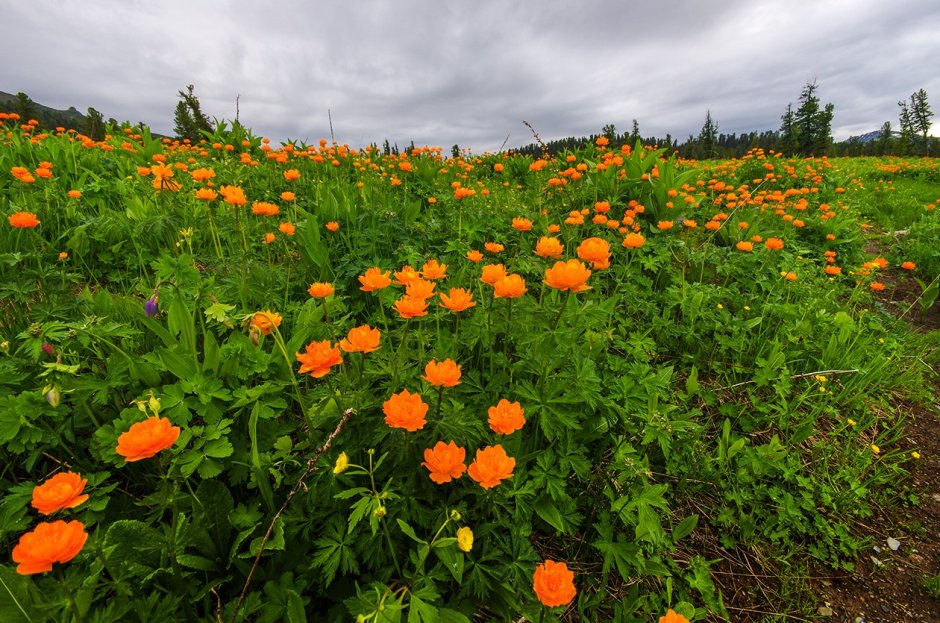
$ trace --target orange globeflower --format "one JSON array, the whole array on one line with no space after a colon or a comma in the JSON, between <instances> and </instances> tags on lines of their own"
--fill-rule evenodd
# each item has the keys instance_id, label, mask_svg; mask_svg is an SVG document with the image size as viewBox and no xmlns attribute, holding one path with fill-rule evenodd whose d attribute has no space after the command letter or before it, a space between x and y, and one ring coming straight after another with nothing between
<instances>
[{"instance_id":1,"label":"orange globeflower","mask_svg":"<svg viewBox=\"0 0 940 623\"><path fill-rule=\"evenodd\" d=\"M503 264L489 264L483 266L482 269L481 281L489 285L495 285L495 283L506 276L506 271Z\"/></svg>"},{"instance_id":2,"label":"orange globeflower","mask_svg":"<svg viewBox=\"0 0 940 623\"><path fill-rule=\"evenodd\" d=\"M745 252L751 252L753 249L753 243L745 241L741 241L736 244L736 248L740 251Z\"/></svg>"},{"instance_id":3,"label":"orange globeflower","mask_svg":"<svg viewBox=\"0 0 940 623\"><path fill-rule=\"evenodd\" d=\"M782 276L788 281L795 281L799 278L795 272L790 271L788 272L782 272L781 275Z\"/></svg>"},{"instance_id":4,"label":"orange globeflower","mask_svg":"<svg viewBox=\"0 0 940 623\"><path fill-rule=\"evenodd\" d=\"M425 263L421 270L421 274L424 279L433 280L438 280L446 278L447 264L441 264L435 259L431 259Z\"/></svg>"},{"instance_id":5,"label":"orange globeflower","mask_svg":"<svg viewBox=\"0 0 940 623\"><path fill-rule=\"evenodd\" d=\"M663 220L665 221L659 221L656 227L662 231L670 230L674 225L674 221Z\"/></svg>"},{"instance_id":6,"label":"orange globeflower","mask_svg":"<svg viewBox=\"0 0 940 623\"><path fill-rule=\"evenodd\" d=\"M329 339L317 342L312 342L307 345L304 353L295 353L296 360L302 364L298 372L300 374L308 373L315 378L320 378L329 373L330 369L334 366L342 364L343 360L339 347L331 345Z\"/></svg>"},{"instance_id":7,"label":"orange globeflower","mask_svg":"<svg viewBox=\"0 0 940 623\"><path fill-rule=\"evenodd\" d=\"M544 236L538 240L535 249L535 254L543 258L557 259L561 256L564 250L564 246L557 238Z\"/></svg>"},{"instance_id":8,"label":"orange globeflower","mask_svg":"<svg viewBox=\"0 0 940 623\"><path fill-rule=\"evenodd\" d=\"M581 261L574 259L566 261L559 261L551 268L546 270L545 277L545 284L552 288L562 291L580 292L592 288L585 283L592 273Z\"/></svg>"},{"instance_id":9,"label":"orange globeflower","mask_svg":"<svg viewBox=\"0 0 940 623\"><path fill-rule=\"evenodd\" d=\"M463 288L451 288L448 294L440 293L440 306L455 313L459 313L476 305L476 302L472 300L472 294L467 290Z\"/></svg>"},{"instance_id":10,"label":"orange globeflower","mask_svg":"<svg viewBox=\"0 0 940 623\"><path fill-rule=\"evenodd\" d=\"M263 240L265 244L270 244L274 242L275 238L275 234L271 232L267 232L264 236Z\"/></svg>"},{"instance_id":11,"label":"orange globeflower","mask_svg":"<svg viewBox=\"0 0 940 623\"><path fill-rule=\"evenodd\" d=\"M778 238L770 237L764 243L766 248L770 250L781 250L784 246L784 241Z\"/></svg>"},{"instance_id":12,"label":"orange globeflower","mask_svg":"<svg viewBox=\"0 0 940 623\"><path fill-rule=\"evenodd\" d=\"M409 265L404 265L400 271L395 271L394 274L395 279L394 283L397 285L406 286L413 281L421 278L421 274Z\"/></svg>"},{"instance_id":13,"label":"orange globeflower","mask_svg":"<svg viewBox=\"0 0 940 623\"><path fill-rule=\"evenodd\" d=\"M461 477L466 470L465 460L466 452L464 448L457 446L452 440L447 444L440 440L432 449L424 449L424 455L425 461L420 464L429 470L431 480L438 484L443 484Z\"/></svg>"},{"instance_id":14,"label":"orange globeflower","mask_svg":"<svg viewBox=\"0 0 940 623\"><path fill-rule=\"evenodd\" d=\"M468 475L485 489L489 489L498 485L503 480L512 476L515 465L515 459L508 456L500 444L477 450L475 459L468 468Z\"/></svg>"},{"instance_id":15,"label":"orange globeflower","mask_svg":"<svg viewBox=\"0 0 940 623\"><path fill-rule=\"evenodd\" d=\"M834 265L827 265L825 268L825 273L829 275L838 275L842 273L842 268Z\"/></svg>"},{"instance_id":16,"label":"orange globeflower","mask_svg":"<svg viewBox=\"0 0 940 623\"><path fill-rule=\"evenodd\" d=\"M66 193L69 198L76 199L81 198L82 194L81 191L77 190L70 190Z\"/></svg>"},{"instance_id":17,"label":"orange globeflower","mask_svg":"<svg viewBox=\"0 0 940 623\"><path fill-rule=\"evenodd\" d=\"M916 265L914 262L910 261L906 261L901 264L901 269L912 271L916 269Z\"/></svg>"},{"instance_id":18,"label":"orange globeflower","mask_svg":"<svg viewBox=\"0 0 940 623\"><path fill-rule=\"evenodd\" d=\"M518 401L510 403L507 399L501 399L496 406L492 406L488 408L488 423L491 429L498 434L507 435L521 429L525 423L524 415L524 411Z\"/></svg>"},{"instance_id":19,"label":"orange globeflower","mask_svg":"<svg viewBox=\"0 0 940 623\"><path fill-rule=\"evenodd\" d=\"M645 242L645 239L643 235L636 233L630 233L626 235L622 244L626 248L639 248L643 246Z\"/></svg>"},{"instance_id":20,"label":"orange globeflower","mask_svg":"<svg viewBox=\"0 0 940 623\"><path fill-rule=\"evenodd\" d=\"M476 250L471 250L466 253L466 258L472 262L476 263L481 262L484 256L480 251Z\"/></svg>"},{"instance_id":21,"label":"orange globeflower","mask_svg":"<svg viewBox=\"0 0 940 623\"><path fill-rule=\"evenodd\" d=\"M161 451L170 448L177 440L182 429L172 425L168 419L155 416L136 423L118 437L118 443L116 449L117 454L124 457L126 462L133 462L152 457Z\"/></svg>"},{"instance_id":22,"label":"orange globeflower","mask_svg":"<svg viewBox=\"0 0 940 623\"><path fill-rule=\"evenodd\" d=\"M659 619L659 623L690 623L688 619L682 615L677 613L673 610L669 609L665 615Z\"/></svg>"},{"instance_id":23,"label":"orange globeflower","mask_svg":"<svg viewBox=\"0 0 940 623\"><path fill-rule=\"evenodd\" d=\"M568 569L566 563L548 560L537 566L533 576L533 586L537 597L542 604L550 608L567 605L573 600L577 593L574 583L574 573Z\"/></svg>"},{"instance_id":24,"label":"orange globeflower","mask_svg":"<svg viewBox=\"0 0 940 623\"><path fill-rule=\"evenodd\" d=\"M509 274L493 284L495 298L520 298L527 290L524 279L518 274Z\"/></svg>"},{"instance_id":25,"label":"orange globeflower","mask_svg":"<svg viewBox=\"0 0 940 623\"><path fill-rule=\"evenodd\" d=\"M871 290L880 292L884 290L885 289L885 285L883 283L879 282L872 282L869 286Z\"/></svg>"},{"instance_id":26,"label":"orange globeflower","mask_svg":"<svg viewBox=\"0 0 940 623\"><path fill-rule=\"evenodd\" d=\"M213 201L218 197L218 193L211 189L207 188L200 188L195 193L195 198L200 200L209 201Z\"/></svg>"},{"instance_id":27,"label":"orange globeflower","mask_svg":"<svg viewBox=\"0 0 940 623\"><path fill-rule=\"evenodd\" d=\"M427 315L427 304L426 300L420 299L405 295L396 301L393 307L399 314L402 318L410 318L423 316Z\"/></svg>"},{"instance_id":28,"label":"orange globeflower","mask_svg":"<svg viewBox=\"0 0 940 623\"><path fill-rule=\"evenodd\" d=\"M325 226L329 231L334 232L338 231L340 227L338 222L332 221L328 222L327 222Z\"/></svg>"},{"instance_id":29,"label":"orange globeflower","mask_svg":"<svg viewBox=\"0 0 940 623\"><path fill-rule=\"evenodd\" d=\"M591 262L594 269L604 269L609 267L610 249L609 245L605 240L595 237L584 240L577 249L577 254L579 258L585 261Z\"/></svg>"},{"instance_id":30,"label":"orange globeflower","mask_svg":"<svg viewBox=\"0 0 940 623\"><path fill-rule=\"evenodd\" d=\"M432 359L425 367L425 374L422 378L432 385L440 387L453 387L460 384L461 366L450 358L438 363L436 359Z\"/></svg>"},{"instance_id":31,"label":"orange globeflower","mask_svg":"<svg viewBox=\"0 0 940 623\"><path fill-rule=\"evenodd\" d=\"M340 342L340 346L342 350L348 353L359 352L364 354L374 352L380 348L380 331L367 325L363 325L350 330L347 337Z\"/></svg>"},{"instance_id":32,"label":"orange globeflower","mask_svg":"<svg viewBox=\"0 0 940 623\"><path fill-rule=\"evenodd\" d=\"M279 230L286 235L291 236L295 234L296 228L292 223L287 222L283 222L279 224Z\"/></svg>"},{"instance_id":33,"label":"orange globeflower","mask_svg":"<svg viewBox=\"0 0 940 623\"><path fill-rule=\"evenodd\" d=\"M258 201L252 203L252 213L259 216L275 216L279 214L279 207L276 205L268 202ZM227 196L223 191L223 197Z\"/></svg>"},{"instance_id":34,"label":"orange globeflower","mask_svg":"<svg viewBox=\"0 0 940 623\"><path fill-rule=\"evenodd\" d=\"M485 250L494 254L502 252L505 246L499 243L491 242L486 242L484 245Z\"/></svg>"},{"instance_id":35,"label":"orange globeflower","mask_svg":"<svg viewBox=\"0 0 940 623\"><path fill-rule=\"evenodd\" d=\"M436 285L433 281L429 281L422 278L409 282L406 286L405 296L416 298L416 299L427 300L438 294L434 290Z\"/></svg>"},{"instance_id":36,"label":"orange globeflower","mask_svg":"<svg viewBox=\"0 0 940 623\"><path fill-rule=\"evenodd\" d=\"M289 169L284 171L283 175L286 181L290 181L295 180L300 178L301 176L300 172L296 169Z\"/></svg>"},{"instance_id":37,"label":"orange globeflower","mask_svg":"<svg viewBox=\"0 0 940 623\"><path fill-rule=\"evenodd\" d=\"M219 189L220 194L222 194L224 203L237 206L242 206L247 204L247 198L244 192L240 187L223 185Z\"/></svg>"},{"instance_id":38,"label":"orange globeflower","mask_svg":"<svg viewBox=\"0 0 940 623\"><path fill-rule=\"evenodd\" d=\"M326 282L313 282L309 287L307 291L310 296L314 298L325 298L332 295L334 292L334 287L332 283Z\"/></svg>"},{"instance_id":39,"label":"orange globeflower","mask_svg":"<svg viewBox=\"0 0 940 623\"><path fill-rule=\"evenodd\" d=\"M409 432L420 430L425 425L428 406L417 393L412 394L406 389L396 394L392 394L388 401L383 402L383 411L386 424L393 428L401 428Z\"/></svg>"},{"instance_id":40,"label":"orange globeflower","mask_svg":"<svg viewBox=\"0 0 940 623\"><path fill-rule=\"evenodd\" d=\"M281 322L281 317L279 313L268 310L263 312L257 312L253 318L251 324L259 330L264 335L270 335L274 328L280 326Z\"/></svg>"},{"instance_id":41,"label":"orange globeflower","mask_svg":"<svg viewBox=\"0 0 940 623\"><path fill-rule=\"evenodd\" d=\"M280 198L284 201L294 201L296 198L296 194L290 191L285 191L280 194Z\"/></svg>"},{"instance_id":42,"label":"orange globeflower","mask_svg":"<svg viewBox=\"0 0 940 623\"><path fill-rule=\"evenodd\" d=\"M517 230L521 232L525 232L531 230L533 226L532 221L526 218L517 217L512 219L512 227Z\"/></svg>"},{"instance_id":43,"label":"orange globeflower","mask_svg":"<svg viewBox=\"0 0 940 623\"><path fill-rule=\"evenodd\" d=\"M76 507L86 501L89 496L82 493L88 479L83 479L80 475L72 472L59 472L33 489L31 504L40 514L49 515L63 509Z\"/></svg>"},{"instance_id":44,"label":"orange globeflower","mask_svg":"<svg viewBox=\"0 0 940 623\"><path fill-rule=\"evenodd\" d=\"M383 271L377 267L372 267L367 270L365 274L358 277L358 279L361 284L361 291L370 292L381 290L391 285L390 271Z\"/></svg>"},{"instance_id":45,"label":"orange globeflower","mask_svg":"<svg viewBox=\"0 0 940 623\"><path fill-rule=\"evenodd\" d=\"M40 221L36 217L35 213L19 211L14 213L7 218L10 225L16 228L33 228L39 225Z\"/></svg>"},{"instance_id":46,"label":"orange globeflower","mask_svg":"<svg viewBox=\"0 0 940 623\"><path fill-rule=\"evenodd\" d=\"M64 563L70 561L81 551L88 537L82 522L76 520L67 522L59 520L54 522L40 523L33 530L22 535L12 552L12 560L18 564L16 571L23 576L51 571L53 563Z\"/></svg>"}]
</instances>

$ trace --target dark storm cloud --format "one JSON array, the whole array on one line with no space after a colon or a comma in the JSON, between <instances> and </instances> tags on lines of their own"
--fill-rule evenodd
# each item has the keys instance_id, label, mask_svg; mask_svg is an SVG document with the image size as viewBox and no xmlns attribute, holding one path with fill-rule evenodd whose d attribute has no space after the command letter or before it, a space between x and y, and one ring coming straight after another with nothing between
<instances>
[{"instance_id":1,"label":"dark storm cloud","mask_svg":"<svg viewBox=\"0 0 940 623\"><path fill-rule=\"evenodd\" d=\"M187 1L70 3L37 0L29 3L5 1L1 8L0 51L8 61L0 78L0 91L25 91L39 102L58 107L97 108L110 118L147 121L155 130L170 133L177 91L193 83L207 113L218 118L234 118L236 97L240 94L240 119L261 135L310 141L329 136L329 109L338 141L359 145L381 141L497 149L508 134L510 146L532 141L521 120L529 120L545 139L593 133L609 122L626 131L637 118L643 133L682 138L698 132L708 109L723 132L775 129L788 102L796 102L803 84L817 79L821 99L836 104L833 129L837 139L878 128L885 120L897 121L897 101L919 88L940 94L940 75L934 70L940 46L940 13L934 0L827 0L798 2L779 0L686 0L657 3L603 1L475 2L336 2Z\"/></svg>"}]
</instances>

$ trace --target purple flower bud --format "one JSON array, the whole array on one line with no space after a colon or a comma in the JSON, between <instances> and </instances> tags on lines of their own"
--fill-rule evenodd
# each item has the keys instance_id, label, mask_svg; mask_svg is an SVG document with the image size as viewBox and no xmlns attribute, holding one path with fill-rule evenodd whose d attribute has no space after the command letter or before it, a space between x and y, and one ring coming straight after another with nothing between
<instances>
[{"instance_id":1,"label":"purple flower bud","mask_svg":"<svg viewBox=\"0 0 940 623\"><path fill-rule=\"evenodd\" d=\"M56 352L54 348L51 344L47 343L43 343L41 347L44 353L51 357L55 356Z\"/></svg>"},{"instance_id":2,"label":"purple flower bud","mask_svg":"<svg viewBox=\"0 0 940 623\"><path fill-rule=\"evenodd\" d=\"M155 293L145 304L145 312L148 318L152 318L158 311L158 306L157 297Z\"/></svg>"}]
</instances>

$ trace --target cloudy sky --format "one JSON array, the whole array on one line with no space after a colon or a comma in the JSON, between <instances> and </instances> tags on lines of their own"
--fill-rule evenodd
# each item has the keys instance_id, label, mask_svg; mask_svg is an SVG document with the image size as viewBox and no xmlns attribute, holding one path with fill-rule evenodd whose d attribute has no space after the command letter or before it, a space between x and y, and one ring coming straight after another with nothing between
<instances>
[{"instance_id":1,"label":"cloudy sky","mask_svg":"<svg viewBox=\"0 0 940 623\"><path fill-rule=\"evenodd\" d=\"M608 122L625 132L636 118L643 134L683 138L700 130L708 109L722 132L775 129L788 102L796 102L803 84L815 78L822 101L835 103L834 138L876 130L887 119L897 126L897 101L924 87L940 116L940 3L933 0L673 0L637 2L606 0L451 0L309 0L128 0L65 2L58 0L0 0L0 91L28 93L35 101L58 108L94 106L108 117L146 122L156 131L170 134L177 91L192 83L209 117L233 118L238 94L241 120L259 135L314 141L330 135L327 111L331 111L336 140L355 146L384 141L473 148L475 153L498 149L508 135L507 147L532 142L522 120L529 121L545 140L597 132Z\"/></svg>"}]
</instances>

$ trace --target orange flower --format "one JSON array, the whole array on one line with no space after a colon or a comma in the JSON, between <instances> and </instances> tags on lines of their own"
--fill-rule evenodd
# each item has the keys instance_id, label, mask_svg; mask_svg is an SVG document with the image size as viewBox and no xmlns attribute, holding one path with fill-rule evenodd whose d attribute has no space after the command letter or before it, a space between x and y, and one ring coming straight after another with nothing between
<instances>
[{"instance_id":1,"label":"orange flower","mask_svg":"<svg viewBox=\"0 0 940 623\"><path fill-rule=\"evenodd\" d=\"M406 290L405 295L416 299L427 300L438 294L434 290L436 285L433 281L429 281L421 278L419 278L406 284Z\"/></svg>"},{"instance_id":2,"label":"orange flower","mask_svg":"<svg viewBox=\"0 0 940 623\"><path fill-rule=\"evenodd\" d=\"M630 233L626 235L622 244L626 248L639 248L643 246L645 242L645 238L641 234L635 233Z\"/></svg>"},{"instance_id":3,"label":"orange flower","mask_svg":"<svg viewBox=\"0 0 940 623\"><path fill-rule=\"evenodd\" d=\"M485 250L494 254L502 252L505 246L499 243L491 242L486 242L484 245Z\"/></svg>"},{"instance_id":4,"label":"orange flower","mask_svg":"<svg viewBox=\"0 0 940 623\"><path fill-rule=\"evenodd\" d=\"M424 279L433 280L438 280L446 278L447 264L441 264L435 259L431 259L425 263L421 270L421 274Z\"/></svg>"},{"instance_id":5,"label":"orange flower","mask_svg":"<svg viewBox=\"0 0 940 623\"><path fill-rule=\"evenodd\" d=\"M770 250L781 250L784 246L784 241L778 238L770 237L764 243L766 248Z\"/></svg>"},{"instance_id":6,"label":"orange flower","mask_svg":"<svg viewBox=\"0 0 940 623\"><path fill-rule=\"evenodd\" d=\"M471 250L466 253L466 258L472 262L477 263L482 261L483 257L482 253L477 250Z\"/></svg>"},{"instance_id":7,"label":"orange flower","mask_svg":"<svg viewBox=\"0 0 940 623\"><path fill-rule=\"evenodd\" d=\"M296 198L296 194L290 191L285 191L280 194L280 198L284 201L294 201Z\"/></svg>"},{"instance_id":8,"label":"orange flower","mask_svg":"<svg viewBox=\"0 0 940 623\"><path fill-rule=\"evenodd\" d=\"M313 282L309 287L307 291L310 296L314 298L325 298L331 296L334 292L334 287L332 283L326 282Z\"/></svg>"},{"instance_id":9,"label":"orange flower","mask_svg":"<svg viewBox=\"0 0 940 623\"><path fill-rule=\"evenodd\" d=\"M690 623L688 619L682 615L679 614L670 608L665 615L659 619L659 623Z\"/></svg>"},{"instance_id":10,"label":"orange flower","mask_svg":"<svg viewBox=\"0 0 940 623\"><path fill-rule=\"evenodd\" d=\"M885 285L883 283L879 282L872 282L869 286L871 290L880 292L884 290L885 289Z\"/></svg>"},{"instance_id":11,"label":"orange flower","mask_svg":"<svg viewBox=\"0 0 940 623\"><path fill-rule=\"evenodd\" d=\"M592 273L581 261L574 259L566 261L559 261L551 268L546 270L545 279L545 284L552 288L562 291L580 292L592 288L585 283Z\"/></svg>"},{"instance_id":12,"label":"orange flower","mask_svg":"<svg viewBox=\"0 0 940 623\"><path fill-rule=\"evenodd\" d=\"M512 219L512 227L517 230L521 232L525 232L531 230L533 226L532 221L526 218L517 217Z\"/></svg>"},{"instance_id":13,"label":"orange flower","mask_svg":"<svg viewBox=\"0 0 940 623\"><path fill-rule=\"evenodd\" d=\"M200 200L209 201L213 201L218 197L218 193L211 189L207 188L200 188L195 193L195 198Z\"/></svg>"},{"instance_id":14,"label":"orange flower","mask_svg":"<svg viewBox=\"0 0 940 623\"><path fill-rule=\"evenodd\" d=\"M88 536L81 521L59 521L40 523L30 532L23 534L14 548L12 554L13 561L17 563L17 574L28 575L51 571L53 563L64 563L71 560L82 550Z\"/></svg>"},{"instance_id":15,"label":"orange flower","mask_svg":"<svg viewBox=\"0 0 940 623\"><path fill-rule=\"evenodd\" d=\"M842 273L842 268L837 266L831 265L827 265L825 268L825 273L829 275L838 275Z\"/></svg>"},{"instance_id":16,"label":"orange flower","mask_svg":"<svg viewBox=\"0 0 940 623\"><path fill-rule=\"evenodd\" d=\"M535 254L543 258L557 259L561 256L564 250L564 246L557 238L544 236L540 238L535 247Z\"/></svg>"},{"instance_id":17,"label":"orange flower","mask_svg":"<svg viewBox=\"0 0 940 623\"><path fill-rule=\"evenodd\" d=\"M70 190L66 193L69 198L76 199L81 198L82 194L81 191L77 190Z\"/></svg>"},{"instance_id":18,"label":"orange flower","mask_svg":"<svg viewBox=\"0 0 940 623\"><path fill-rule=\"evenodd\" d=\"M420 464L429 470L431 480L438 484L443 484L461 477L466 470L465 460L466 452L464 448L457 446L452 440L447 444L440 440L432 449L424 449L424 455L425 461Z\"/></svg>"},{"instance_id":19,"label":"orange flower","mask_svg":"<svg viewBox=\"0 0 940 623\"><path fill-rule=\"evenodd\" d=\"M406 295L397 300L393 306L402 318L410 318L423 316L427 315L427 304L426 300L414 298Z\"/></svg>"},{"instance_id":20,"label":"orange flower","mask_svg":"<svg viewBox=\"0 0 940 623\"><path fill-rule=\"evenodd\" d=\"M537 566L533 576L533 586L537 597L542 604L550 608L569 604L574 598L577 592L573 582L574 578L573 572L568 569L566 563L558 563L548 560Z\"/></svg>"},{"instance_id":21,"label":"orange flower","mask_svg":"<svg viewBox=\"0 0 940 623\"><path fill-rule=\"evenodd\" d=\"M512 476L515 465L515 459L508 456L502 446L498 444L477 450L475 459L468 469L468 475L485 489L489 489L498 485L503 480Z\"/></svg>"},{"instance_id":22,"label":"orange flower","mask_svg":"<svg viewBox=\"0 0 940 623\"><path fill-rule=\"evenodd\" d=\"M363 325L350 330L347 337L340 342L340 346L342 350L348 353L359 352L364 354L374 352L380 348L380 331L367 325Z\"/></svg>"},{"instance_id":23,"label":"orange flower","mask_svg":"<svg viewBox=\"0 0 940 623\"><path fill-rule=\"evenodd\" d=\"M36 217L36 216L33 212L15 212L7 218L10 225L16 228L33 228L39 225L40 221Z\"/></svg>"},{"instance_id":24,"label":"orange flower","mask_svg":"<svg viewBox=\"0 0 940 623\"><path fill-rule=\"evenodd\" d=\"M488 423L491 429L498 434L507 435L512 433L522 428L525 423L524 415L524 411L518 401L510 403L507 399L501 399L496 406L492 406L488 408Z\"/></svg>"},{"instance_id":25,"label":"orange flower","mask_svg":"<svg viewBox=\"0 0 940 623\"><path fill-rule=\"evenodd\" d=\"M672 221L659 221L656 227L662 231L665 231L672 228L675 222Z\"/></svg>"},{"instance_id":26,"label":"orange flower","mask_svg":"<svg viewBox=\"0 0 940 623\"><path fill-rule=\"evenodd\" d=\"M191 171L190 174L193 180L198 181L204 181L215 177L215 171L211 168L198 168Z\"/></svg>"},{"instance_id":27,"label":"orange flower","mask_svg":"<svg viewBox=\"0 0 940 623\"><path fill-rule=\"evenodd\" d=\"M263 239L265 244L270 244L274 242L275 238L275 234L270 232L264 234L264 239Z\"/></svg>"},{"instance_id":28,"label":"orange flower","mask_svg":"<svg viewBox=\"0 0 940 623\"><path fill-rule=\"evenodd\" d=\"M476 305L476 302L473 301L471 293L467 290L463 288L451 288L448 294L440 293L440 306L445 308L455 313L459 313Z\"/></svg>"},{"instance_id":29,"label":"orange flower","mask_svg":"<svg viewBox=\"0 0 940 623\"><path fill-rule=\"evenodd\" d=\"M152 457L161 451L170 448L177 440L181 431L179 427L171 425L170 420L154 416L140 422L135 423L124 433L119 436L116 451L118 455L125 457L125 462L133 462Z\"/></svg>"},{"instance_id":30,"label":"orange flower","mask_svg":"<svg viewBox=\"0 0 940 623\"><path fill-rule=\"evenodd\" d=\"M577 253L578 257L585 261L591 262L595 269L609 268L610 249L609 245L605 240L595 237L584 240L577 249Z\"/></svg>"},{"instance_id":31,"label":"orange flower","mask_svg":"<svg viewBox=\"0 0 940 623\"><path fill-rule=\"evenodd\" d=\"M901 269L912 271L916 269L916 265L914 262L910 261L906 261L901 264Z\"/></svg>"},{"instance_id":32,"label":"orange flower","mask_svg":"<svg viewBox=\"0 0 940 623\"><path fill-rule=\"evenodd\" d=\"M288 222L283 222L279 224L279 230L286 235L291 236L295 234L296 228L294 225Z\"/></svg>"},{"instance_id":33,"label":"orange flower","mask_svg":"<svg viewBox=\"0 0 940 623\"><path fill-rule=\"evenodd\" d=\"M425 374L422 378L432 385L440 387L453 387L460 384L461 370L461 366L449 358L439 363L433 359L425 366Z\"/></svg>"},{"instance_id":34,"label":"orange flower","mask_svg":"<svg viewBox=\"0 0 940 623\"><path fill-rule=\"evenodd\" d=\"M372 267L367 270L365 274L358 277L362 291L371 292L381 290L389 286L392 282L389 276L391 271L383 271L377 267Z\"/></svg>"},{"instance_id":35,"label":"orange flower","mask_svg":"<svg viewBox=\"0 0 940 623\"><path fill-rule=\"evenodd\" d=\"M335 232L339 230L339 223L334 221L329 221L331 222L326 223L325 227L331 232Z\"/></svg>"},{"instance_id":36,"label":"orange flower","mask_svg":"<svg viewBox=\"0 0 940 623\"><path fill-rule=\"evenodd\" d=\"M548 233L556 233L560 232L560 225L556 224L549 224L547 228Z\"/></svg>"},{"instance_id":37,"label":"orange flower","mask_svg":"<svg viewBox=\"0 0 940 623\"><path fill-rule=\"evenodd\" d=\"M33 489L31 505L40 513L44 515L49 515L61 510L78 506L87 500L89 496L82 493L87 481L78 474L71 472L59 472Z\"/></svg>"},{"instance_id":38,"label":"orange flower","mask_svg":"<svg viewBox=\"0 0 940 623\"><path fill-rule=\"evenodd\" d=\"M304 353L295 353L296 358L301 364L298 374L308 373L315 378L320 378L329 373L331 367L341 364L343 361L339 347L331 345L329 339L317 342L312 342L307 345Z\"/></svg>"},{"instance_id":39,"label":"orange flower","mask_svg":"<svg viewBox=\"0 0 940 623\"><path fill-rule=\"evenodd\" d=\"M253 318L251 324L259 330L264 335L270 335L274 328L280 326L281 322L281 317L279 313L268 310L263 312L257 312Z\"/></svg>"},{"instance_id":40,"label":"orange flower","mask_svg":"<svg viewBox=\"0 0 940 623\"><path fill-rule=\"evenodd\" d=\"M409 432L420 430L425 425L428 406L417 393L412 394L406 389L397 394L393 394L382 406L386 424L393 428L401 428Z\"/></svg>"},{"instance_id":41,"label":"orange flower","mask_svg":"<svg viewBox=\"0 0 940 623\"><path fill-rule=\"evenodd\" d=\"M495 298L520 298L527 290L524 279L518 274L509 274L493 284Z\"/></svg>"},{"instance_id":42,"label":"orange flower","mask_svg":"<svg viewBox=\"0 0 940 623\"><path fill-rule=\"evenodd\" d=\"M394 274L395 279L394 283L397 285L406 286L412 281L422 278L419 272L409 265L404 265L400 271L395 271Z\"/></svg>"},{"instance_id":43,"label":"orange flower","mask_svg":"<svg viewBox=\"0 0 940 623\"><path fill-rule=\"evenodd\" d=\"M788 281L795 281L799 278L798 277L795 272L789 271L790 272L785 272L781 273L781 277L782 276Z\"/></svg>"},{"instance_id":44,"label":"orange flower","mask_svg":"<svg viewBox=\"0 0 940 623\"><path fill-rule=\"evenodd\" d=\"M483 266L482 269L481 281L489 285L495 285L495 283L506 276L506 271L503 264L489 264Z\"/></svg>"},{"instance_id":45,"label":"orange flower","mask_svg":"<svg viewBox=\"0 0 940 623\"><path fill-rule=\"evenodd\" d=\"M300 178L301 176L300 172L296 169L289 169L283 172L283 177L288 181L292 181Z\"/></svg>"},{"instance_id":46,"label":"orange flower","mask_svg":"<svg viewBox=\"0 0 940 623\"><path fill-rule=\"evenodd\" d=\"M268 202L256 201L252 203L252 213L261 216L274 216L279 214L279 207L276 205ZM227 196L223 191L223 197ZM228 202L227 198L225 202Z\"/></svg>"},{"instance_id":47,"label":"orange flower","mask_svg":"<svg viewBox=\"0 0 940 623\"><path fill-rule=\"evenodd\" d=\"M745 241L741 241L736 244L736 248L740 251L745 252L751 252L753 249L753 243Z\"/></svg>"}]
</instances>

